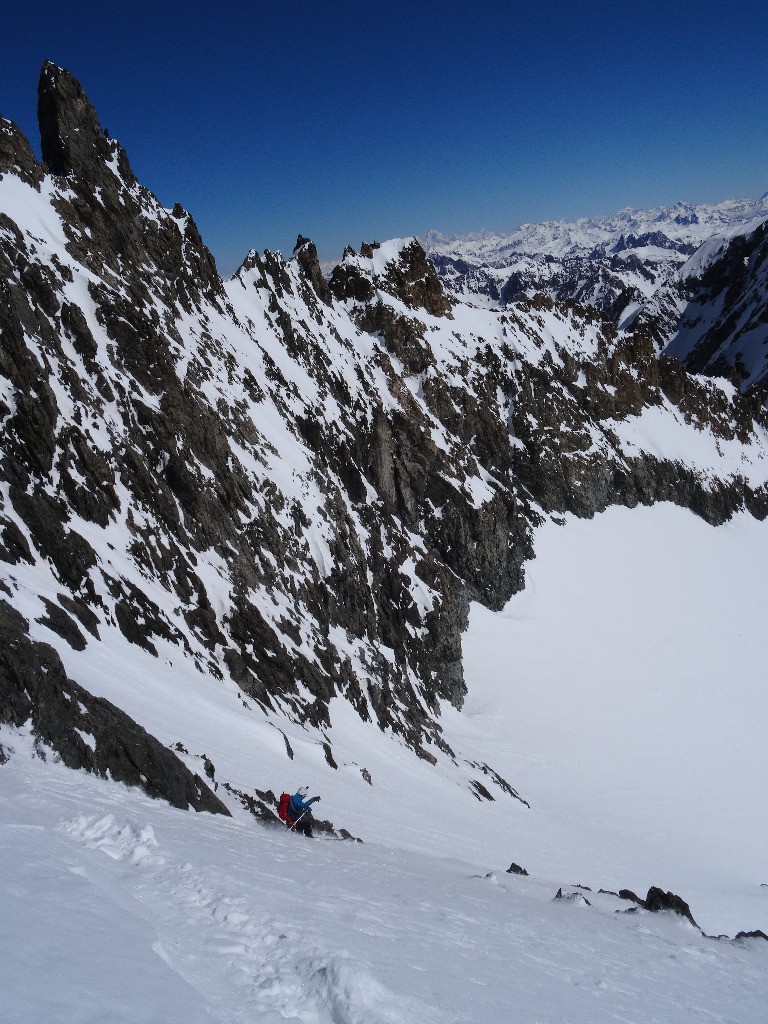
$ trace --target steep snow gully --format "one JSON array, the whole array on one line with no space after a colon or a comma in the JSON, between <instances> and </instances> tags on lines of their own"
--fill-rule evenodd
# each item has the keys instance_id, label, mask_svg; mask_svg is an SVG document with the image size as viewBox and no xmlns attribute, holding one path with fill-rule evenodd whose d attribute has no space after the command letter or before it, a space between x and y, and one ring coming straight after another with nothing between
<instances>
[{"instance_id":1,"label":"steep snow gully","mask_svg":"<svg viewBox=\"0 0 768 1024\"><path fill-rule=\"evenodd\" d=\"M0 119L0 905L0 1018L15 1023L300 1021L315 1024L455 1022L763 1021L768 989L768 826L765 809L768 633L768 434L764 401L764 221L738 204L658 214L652 231L640 214L555 235L562 266L548 286L532 264L501 300L472 291L480 271L437 272L413 237L351 247L326 281L313 243L300 235L292 258L255 252L224 282L189 213L166 209L136 180L123 147L105 135L79 83L59 66L44 65L38 94L43 164L13 123ZM276 818L276 794L306 784L321 797L317 840L288 834ZM574 245L589 234L599 266L583 294L568 293ZM653 886L682 897L698 925L643 898ZM519 239L542 246L553 232L531 226Z\"/></svg>"}]
</instances>

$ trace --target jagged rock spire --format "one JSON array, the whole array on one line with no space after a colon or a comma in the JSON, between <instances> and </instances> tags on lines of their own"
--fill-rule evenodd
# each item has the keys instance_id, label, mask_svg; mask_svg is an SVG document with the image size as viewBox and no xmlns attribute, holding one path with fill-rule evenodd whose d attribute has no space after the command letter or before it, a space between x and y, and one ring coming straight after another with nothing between
<instances>
[{"instance_id":1,"label":"jagged rock spire","mask_svg":"<svg viewBox=\"0 0 768 1024\"><path fill-rule=\"evenodd\" d=\"M43 160L53 174L64 175L74 173L87 180L101 177L105 163L116 160L119 173L128 184L135 181L125 152L117 143L108 139L102 129L97 115L80 84L68 71L48 61L42 67L38 88L38 118L41 137L41 148Z\"/></svg>"},{"instance_id":2,"label":"jagged rock spire","mask_svg":"<svg viewBox=\"0 0 768 1024\"><path fill-rule=\"evenodd\" d=\"M331 305L331 292L322 272L316 247L310 239L299 234L292 254L309 279L313 289L320 299L327 305Z\"/></svg>"}]
</instances>

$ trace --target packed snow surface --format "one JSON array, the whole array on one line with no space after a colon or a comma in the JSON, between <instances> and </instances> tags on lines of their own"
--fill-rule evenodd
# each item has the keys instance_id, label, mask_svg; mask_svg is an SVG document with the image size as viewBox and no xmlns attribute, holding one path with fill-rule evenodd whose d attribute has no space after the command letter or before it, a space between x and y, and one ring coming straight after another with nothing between
<instances>
[{"instance_id":1,"label":"packed snow surface","mask_svg":"<svg viewBox=\"0 0 768 1024\"><path fill-rule=\"evenodd\" d=\"M446 758L432 766L358 718L341 699L333 704L335 771L327 765L316 737L247 710L229 689L192 671L179 688L180 669L122 650L100 664L69 663L73 676L119 703L167 743L181 738L193 754L208 753L221 776L246 789L309 786L323 798L318 811L365 840L364 844L305 838L259 824L235 805L233 819L181 812L132 790L39 759L24 731L0 730L0 743L12 756L0 769L3 953L0 959L0 1017L9 1024L264 1022L294 1021L342 1024L531 1021L608 1022L763 1021L768 993L768 941L706 938L680 916L626 911L632 904L596 890L629 887L642 896L651 884L680 893L708 934L768 928L768 831L765 814L766 636L764 626L768 581L767 526L743 514L717 530L673 506L613 510L588 521L547 522L539 531L526 589L498 614L474 606L464 647L469 693L464 712L444 711L446 738L464 756L489 762L532 806L505 796L481 774L495 801L475 800ZM529 878L506 873L511 860L529 869ZM276 723L291 737L292 761Z\"/></svg>"}]
</instances>

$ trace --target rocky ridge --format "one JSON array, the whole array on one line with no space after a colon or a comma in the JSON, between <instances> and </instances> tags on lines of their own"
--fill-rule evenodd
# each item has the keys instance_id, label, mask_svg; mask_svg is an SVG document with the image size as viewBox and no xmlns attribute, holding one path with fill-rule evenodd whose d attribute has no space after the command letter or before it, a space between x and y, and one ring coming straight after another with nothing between
<instances>
[{"instance_id":1,"label":"rocky ridge","mask_svg":"<svg viewBox=\"0 0 768 1024\"><path fill-rule=\"evenodd\" d=\"M108 659L135 656L147 676L183 664L237 692L245 713L301 724L336 769L329 704L337 696L428 760L454 761L479 800L518 795L490 767L463 760L441 737L440 704L462 705L461 635L472 599L498 609L524 585L524 562L533 555L533 529L543 516L568 512L588 517L610 505L675 501L717 525L744 507L762 519L768 514L768 438L759 406L732 387L689 376L677 360L658 356L652 330L621 333L594 309L536 295L495 311L469 307L448 296L417 239L351 248L326 283L312 242L300 236L292 258L252 251L232 279L222 281L191 217L179 206L167 211L136 180L121 146L105 136L81 88L68 72L48 63L40 75L41 166L16 126L0 120L0 496L0 585L10 610L15 642L2 663L2 721L18 726L20 700L41 701L24 680L50 663L52 644L60 657L59 687L93 671L85 659L97 648ZM181 761L178 778L159 787L140 773L128 779L166 797L186 779ZM88 726L101 755L102 732ZM14 658L24 648L24 676ZM653 432L667 441L660 456Z\"/></svg>"}]
</instances>

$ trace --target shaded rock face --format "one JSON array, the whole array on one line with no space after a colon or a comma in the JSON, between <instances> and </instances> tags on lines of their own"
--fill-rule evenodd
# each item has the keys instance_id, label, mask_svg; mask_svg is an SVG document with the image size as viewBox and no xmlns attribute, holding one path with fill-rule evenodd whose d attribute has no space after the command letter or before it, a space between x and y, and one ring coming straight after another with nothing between
<instances>
[{"instance_id":1,"label":"shaded rock face","mask_svg":"<svg viewBox=\"0 0 768 1024\"><path fill-rule=\"evenodd\" d=\"M356 302L365 303L374 298L376 290L374 284L357 266L343 263L333 269L329 282L329 287L334 297L342 301L350 299ZM349 254L355 256L353 250Z\"/></svg>"},{"instance_id":2,"label":"shaded rock face","mask_svg":"<svg viewBox=\"0 0 768 1024\"><path fill-rule=\"evenodd\" d=\"M744 391L764 403L768 392L768 220L748 232L708 244L712 255L702 252L692 259L662 293L644 307L636 321L667 353L680 359L689 372L730 378Z\"/></svg>"},{"instance_id":3,"label":"shaded rock face","mask_svg":"<svg viewBox=\"0 0 768 1024\"><path fill-rule=\"evenodd\" d=\"M327 305L331 305L331 291L322 273L315 244L309 239L299 235L293 253L294 257L306 276L317 296Z\"/></svg>"},{"instance_id":4,"label":"shaded rock face","mask_svg":"<svg viewBox=\"0 0 768 1024\"><path fill-rule=\"evenodd\" d=\"M198 776L192 774L178 758L126 715L107 701L93 696L67 676L54 648L29 639L27 621L4 600L0 600L0 722L17 728L30 725L38 741L38 751L41 757L51 750L70 768L82 769L143 789L149 796L163 798L176 807L229 815L229 811Z\"/></svg>"},{"instance_id":5,"label":"shaded rock face","mask_svg":"<svg viewBox=\"0 0 768 1024\"><path fill-rule=\"evenodd\" d=\"M105 166L114 161L122 178L131 185L135 181L126 156L121 147L107 139L101 128L96 112L88 100L79 82L69 72L47 61L42 68L38 89L38 117L43 161L54 175L76 175L94 181L104 181L109 172Z\"/></svg>"},{"instance_id":6,"label":"shaded rock face","mask_svg":"<svg viewBox=\"0 0 768 1024\"><path fill-rule=\"evenodd\" d=\"M43 177L43 169L39 164L34 155L27 139L13 122L0 117L0 176L8 173L13 174L37 190Z\"/></svg>"},{"instance_id":7,"label":"shaded rock face","mask_svg":"<svg viewBox=\"0 0 768 1024\"><path fill-rule=\"evenodd\" d=\"M685 466L622 440L634 419L653 408L717 444L741 444L746 460L766 447L751 405L737 395L688 376L677 361L657 359L652 339L640 332L625 338L592 310L541 300L521 301L500 314L462 309L462 329L423 250L414 240L348 251L326 286L313 244L300 235L293 258L251 252L233 278L222 282L190 216L178 206L168 212L136 181L118 145L105 137L78 83L62 70L46 64L39 87L47 178L14 128L0 133L0 204L8 175L25 190L39 226L33 234L14 221L12 203L0 207L0 587L9 605L21 600L22 574L30 636L8 653L9 689L29 693L25 666L42 638L59 651L66 677L70 652L130 644L143 673L180 658L238 693L245 705L299 721L314 735L334 767L328 702L340 695L366 720L392 730L427 761L451 755L440 732L440 703L462 704L465 692L460 645L471 599L498 610L524 583L524 562L533 555L532 530L543 513L569 510L586 517L611 504L672 500L718 523L743 506L765 517L768 495L760 482ZM520 797L486 765L489 785Z\"/></svg>"}]
</instances>

